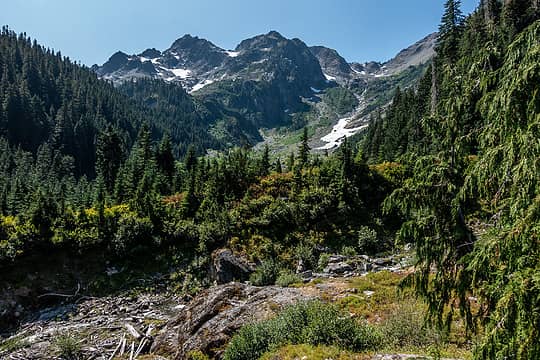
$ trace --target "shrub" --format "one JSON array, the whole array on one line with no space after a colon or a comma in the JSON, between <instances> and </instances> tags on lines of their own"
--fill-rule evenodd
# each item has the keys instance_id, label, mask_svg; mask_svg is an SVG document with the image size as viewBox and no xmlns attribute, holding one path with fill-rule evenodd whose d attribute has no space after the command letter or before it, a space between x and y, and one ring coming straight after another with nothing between
<instances>
[{"instance_id":1,"label":"shrub","mask_svg":"<svg viewBox=\"0 0 540 360\"><path fill-rule=\"evenodd\" d=\"M276 283L277 278L279 270L277 264L272 260L264 260L261 264L256 270L250 277L250 281L253 285L258 286L263 286L272 285Z\"/></svg>"},{"instance_id":2,"label":"shrub","mask_svg":"<svg viewBox=\"0 0 540 360\"><path fill-rule=\"evenodd\" d=\"M194 351L192 351L188 353L187 358L189 360L210 360L210 358L202 352L198 350Z\"/></svg>"},{"instance_id":3,"label":"shrub","mask_svg":"<svg viewBox=\"0 0 540 360\"><path fill-rule=\"evenodd\" d=\"M28 242L31 234L31 228L25 224L20 224L17 218L10 216L4 217L0 216L0 262L9 261L13 260L23 253L25 244Z\"/></svg>"},{"instance_id":4,"label":"shrub","mask_svg":"<svg viewBox=\"0 0 540 360\"><path fill-rule=\"evenodd\" d=\"M287 344L301 344L337 346L353 351L358 351L375 348L380 342L380 336L377 331L366 323L360 324L333 306L317 301L298 303L286 309L275 318L255 324L246 325L233 337L226 350L224 356L225 360L248 360L260 358L265 352L273 350Z\"/></svg>"},{"instance_id":5,"label":"shrub","mask_svg":"<svg viewBox=\"0 0 540 360\"><path fill-rule=\"evenodd\" d=\"M140 245L147 246L153 244L151 243L153 228L151 221L147 218L140 218L134 213L128 213L121 217L118 223L118 229L113 240L113 244L115 251L119 254L121 254L132 251L136 247Z\"/></svg>"},{"instance_id":6,"label":"shrub","mask_svg":"<svg viewBox=\"0 0 540 360\"><path fill-rule=\"evenodd\" d=\"M318 270L322 271L325 267L326 268L329 262L330 255L326 253L324 253L319 257L318 264Z\"/></svg>"},{"instance_id":7,"label":"shrub","mask_svg":"<svg viewBox=\"0 0 540 360\"><path fill-rule=\"evenodd\" d=\"M276 284L279 286L283 287L287 287L293 284L300 283L302 282L302 279L291 271L289 270L284 270L279 273L279 275L276 280Z\"/></svg>"},{"instance_id":8,"label":"shrub","mask_svg":"<svg viewBox=\"0 0 540 360\"><path fill-rule=\"evenodd\" d=\"M358 254L355 248L351 246L343 246L341 250L341 254L348 257L352 257Z\"/></svg>"},{"instance_id":9,"label":"shrub","mask_svg":"<svg viewBox=\"0 0 540 360\"><path fill-rule=\"evenodd\" d=\"M436 330L425 323L423 310L419 304L414 301L410 301L401 305L396 309L390 315L381 325L381 332L383 336L384 343L391 348L418 347L427 347L438 344L441 339L440 333Z\"/></svg>"},{"instance_id":10,"label":"shrub","mask_svg":"<svg viewBox=\"0 0 540 360\"><path fill-rule=\"evenodd\" d=\"M379 251L380 245L376 231L366 226L362 226L358 231L358 246L361 252L373 253Z\"/></svg>"},{"instance_id":11,"label":"shrub","mask_svg":"<svg viewBox=\"0 0 540 360\"><path fill-rule=\"evenodd\" d=\"M304 243L300 243L295 249L295 252L297 259L302 261L303 262L305 267L309 269L313 269L317 264L315 253L313 245L308 244Z\"/></svg>"},{"instance_id":12,"label":"shrub","mask_svg":"<svg viewBox=\"0 0 540 360\"><path fill-rule=\"evenodd\" d=\"M78 339L70 335L64 334L59 335L53 340L52 345L54 350L61 359L69 360L73 360L82 359L82 352L81 345Z\"/></svg>"}]
</instances>

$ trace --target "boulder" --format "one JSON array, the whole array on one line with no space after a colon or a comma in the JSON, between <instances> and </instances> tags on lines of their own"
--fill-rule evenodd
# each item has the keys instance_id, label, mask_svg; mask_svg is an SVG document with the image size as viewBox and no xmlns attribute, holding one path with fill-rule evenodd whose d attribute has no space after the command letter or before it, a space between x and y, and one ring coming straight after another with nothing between
<instances>
[{"instance_id":1,"label":"boulder","mask_svg":"<svg viewBox=\"0 0 540 360\"><path fill-rule=\"evenodd\" d=\"M335 263L332 262L327 265L324 270L325 273L334 274L343 274L348 272L352 272L354 270L352 266L347 263L343 262L339 262Z\"/></svg>"},{"instance_id":2,"label":"boulder","mask_svg":"<svg viewBox=\"0 0 540 360\"><path fill-rule=\"evenodd\" d=\"M243 258L234 254L230 249L221 249L214 252L212 256L212 264L211 275L213 280L218 284L224 284L236 281L244 281L248 280L251 273L255 270L254 266L250 264Z\"/></svg>"},{"instance_id":3,"label":"boulder","mask_svg":"<svg viewBox=\"0 0 540 360\"><path fill-rule=\"evenodd\" d=\"M152 353L175 353L175 359L186 359L189 353L197 350L201 351L213 359L221 359L226 345L233 334L245 324L269 318L284 307L309 298L298 289L273 286L265 287L256 287L241 283L230 283L225 285L217 286L204 291L197 296L179 313L175 319L169 322L156 339L151 349Z\"/></svg>"}]
</instances>

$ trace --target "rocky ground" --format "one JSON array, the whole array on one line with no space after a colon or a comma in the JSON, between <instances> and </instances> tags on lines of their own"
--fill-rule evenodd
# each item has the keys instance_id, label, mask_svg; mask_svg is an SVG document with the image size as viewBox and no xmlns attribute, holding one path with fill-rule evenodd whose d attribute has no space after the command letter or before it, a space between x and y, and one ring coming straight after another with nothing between
<instances>
[{"instance_id":1,"label":"rocky ground","mask_svg":"<svg viewBox=\"0 0 540 360\"><path fill-rule=\"evenodd\" d=\"M270 317L284 307L298 301L318 298L335 301L358 291L350 287L351 281L369 272L382 270L399 272L406 263L404 259L393 258L379 259L370 259L366 257L345 257L336 255L329 257L328 264L322 273L303 272L305 285L289 288L275 286L255 287L246 283L232 282L207 289L190 300L171 294L144 294L136 296L125 296L94 298L81 297L77 301L42 310L28 317L22 326L9 337L0 342L0 359L59 359L68 358L70 354L78 354L80 359L186 359L192 350L201 350L219 360L230 337L244 324ZM234 264L246 267L228 252L223 252L216 259L217 269L234 271ZM373 359L409 359L410 355L379 355ZM369 297L374 294L368 290L354 296Z\"/></svg>"}]
</instances>

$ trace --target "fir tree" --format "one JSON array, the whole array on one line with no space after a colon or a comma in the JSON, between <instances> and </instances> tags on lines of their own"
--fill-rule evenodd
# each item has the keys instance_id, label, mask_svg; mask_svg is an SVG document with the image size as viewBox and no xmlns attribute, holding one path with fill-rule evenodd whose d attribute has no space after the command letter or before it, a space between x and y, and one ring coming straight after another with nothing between
<instances>
[{"instance_id":1,"label":"fir tree","mask_svg":"<svg viewBox=\"0 0 540 360\"><path fill-rule=\"evenodd\" d=\"M460 40L463 30L464 17L461 10L461 0L447 0L445 4L445 11L440 25L436 49L439 58L452 63L455 61L458 55L458 49Z\"/></svg>"},{"instance_id":2,"label":"fir tree","mask_svg":"<svg viewBox=\"0 0 540 360\"><path fill-rule=\"evenodd\" d=\"M298 151L299 156L299 165L302 167L307 166L309 158L310 148L308 142L309 140L307 127L304 127L301 140Z\"/></svg>"}]
</instances>

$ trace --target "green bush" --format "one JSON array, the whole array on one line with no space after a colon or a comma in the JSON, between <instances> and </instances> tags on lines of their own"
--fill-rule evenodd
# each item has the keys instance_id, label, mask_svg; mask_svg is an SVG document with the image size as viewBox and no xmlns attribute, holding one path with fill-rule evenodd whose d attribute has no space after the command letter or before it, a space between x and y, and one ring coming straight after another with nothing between
<instances>
[{"instance_id":1,"label":"green bush","mask_svg":"<svg viewBox=\"0 0 540 360\"><path fill-rule=\"evenodd\" d=\"M348 257L352 257L358 254L355 248L351 246L343 246L341 250L341 254Z\"/></svg>"},{"instance_id":2,"label":"green bush","mask_svg":"<svg viewBox=\"0 0 540 360\"><path fill-rule=\"evenodd\" d=\"M378 240L378 236L376 231L366 226L362 226L358 231L358 246L361 251L367 253L374 253L380 250L381 245Z\"/></svg>"},{"instance_id":3,"label":"green bush","mask_svg":"<svg viewBox=\"0 0 540 360\"><path fill-rule=\"evenodd\" d=\"M378 332L366 323L360 324L333 306L317 301L298 303L289 307L276 317L272 319L258 323L244 326L232 339L225 352L224 359L229 360L250 360L260 358L265 352L273 350L287 344L300 344L337 346L353 351L359 351L376 348L380 342L380 336Z\"/></svg>"},{"instance_id":4,"label":"green bush","mask_svg":"<svg viewBox=\"0 0 540 360\"><path fill-rule=\"evenodd\" d=\"M383 336L383 340L386 346L392 348L421 347L428 347L440 343L442 337L439 332L425 323L423 310L417 302L411 301L403 304L398 308L382 323L380 328Z\"/></svg>"},{"instance_id":5,"label":"green bush","mask_svg":"<svg viewBox=\"0 0 540 360\"><path fill-rule=\"evenodd\" d=\"M289 270L284 270L279 273L279 275L276 280L276 284L279 286L283 287L287 287L293 284L301 283L302 279L291 271Z\"/></svg>"},{"instance_id":6,"label":"green bush","mask_svg":"<svg viewBox=\"0 0 540 360\"><path fill-rule=\"evenodd\" d=\"M261 264L250 277L250 281L253 285L258 286L264 286L271 285L275 284L279 273L279 269L276 263L272 260L264 260Z\"/></svg>"},{"instance_id":7,"label":"green bush","mask_svg":"<svg viewBox=\"0 0 540 360\"><path fill-rule=\"evenodd\" d=\"M142 245L144 247L148 246L152 244L152 237L153 229L152 222L147 218L139 218L135 213L128 213L121 217L118 223L118 229L113 240L113 245L115 250L119 255L127 252L131 252L134 248Z\"/></svg>"},{"instance_id":8,"label":"green bush","mask_svg":"<svg viewBox=\"0 0 540 360\"><path fill-rule=\"evenodd\" d=\"M60 359L67 360L73 360L82 359L82 350L81 345L78 339L70 335L65 334L61 334L56 337L52 342L53 349Z\"/></svg>"},{"instance_id":9,"label":"green bush","mask_svg":"<svg viewBox=\"0 0 540 360\"><path fill-rule=\"evenodd\" d=\"M326 253L324 253L320 255L318 262L318 270L321 271L328 265L329 261L330 255Z\"/></svg>"},{"instance_id":10,"label":"green bush","mask_svg":"<svg viewBox=\"0 0 540 360\"><path fill-rule=\"evenodd\" d=\"M198 350L194 351L192 351L188 353L187 359L190 360L210 360L210 358L202 352Z\"/></svg>"}]
</instances>

